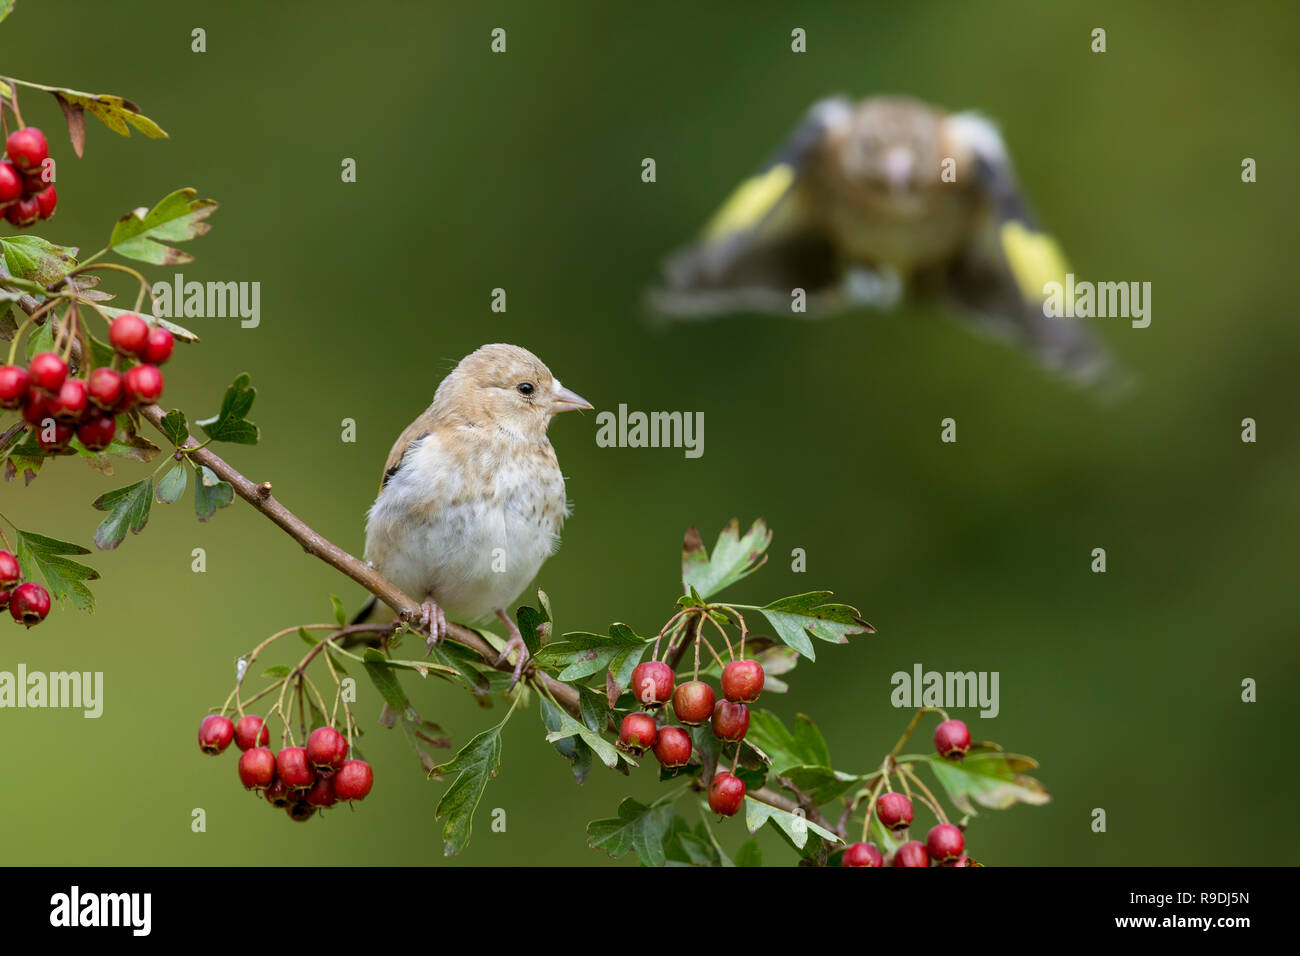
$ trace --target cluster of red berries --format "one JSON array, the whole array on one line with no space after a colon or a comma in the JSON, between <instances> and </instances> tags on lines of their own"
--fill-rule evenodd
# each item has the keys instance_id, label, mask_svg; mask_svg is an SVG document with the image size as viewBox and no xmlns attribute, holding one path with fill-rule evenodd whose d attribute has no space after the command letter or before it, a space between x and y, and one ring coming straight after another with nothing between
<instances>
[{"instance_id":1,"label":"cluster of red berries","mask_svg":"<svg viewBox=\"0 0 1300 956\"><path fill-rule=\"evenodd\" d=\"M725 666L721 676L722 700L715 701L714 688L701 680L692 680L675 687L675 673L666 663L655 661L641 663L633 671L631 686L636 697L649 710L661 707L670 700L676 717L683 725L694 727L710 722L713 734L721 741L739 743L748 732L750 720L748 706L758 699L764 686L765 672L757 660L734 660ZM679 769L690 761L692 742L689 732L678 726L660 726L650 713L636 712L627 715L620 724L619 747L635 756L652 749L656 758L665 769ZM732 816L740 809L745 796L745 783L727 770L715 774L709 785L708 799L711 809L723 816Z\"/></svg>"},{"instance_id":2,"label":"cluster of red berries","mask_svg":"<svg viewBox=\"0 0 1300 956\"><path fill-rule=\"evenodd\" d=\"M54 185L43 178L43 165L49 154L47 139L42 131L34 127L24 127L8 135L5 147L7 158L0 162L0 206L9 222L20 228L29 227L37 221L48 219L53 215L57 204L57 195Z\"/></svg>"},{"instance_id":3,"label":"cluster of red berries","mask_svg":"<svg viewBox=\"0 0 1300 956\"><path fill-rule=\"evenodd\" d=\"M914 840L906 842L895 851L892 863L894 867L928 867L933 863L942 866L966 867L974 865L965 854L964 834L958 826L941 822L930 830L924 843ZM913 802L904 794L891 791L880 795L875 806L876 818L890 831L901 834L909 828L914 818ZM961 760L972 745L969 730L962 720L948 720L941 723L935 731L934 740L936 751L946 759ZM883 867L884 858L880 850L869 842L857 842L848 847L842 856L842 867Z\"/></svg>"},{"instance_id":4,"label":"cluster of red berries","mask_svg":"<svg viewBox=\"0 0 1300 956\"><path fill-rule=\"evenodd\" d=\"M29 628L45 619L52 607L49 592L42 586L33 582L20 583L22 579L21 567L15 556L7 550L0 550L0 612L7 606L15 622L23 624Z\"/></svg>"},{"instance_id":5,"label":"cluster of red berries","mask_svg":"<svg viewBox=\"0 0 1300 956\"><path fill-rule=\"evenodd\" d=\"M261 792L272 806L285 810L291 819L301 822L338 802L351 802L365 798L373 786L373 770L366 761L347 759L348 745L346 738L332 727L320 727L311 732L305 747L287 747L274 754L268 747L269 731L260 716L245 715L236 723L221 715L208 715L201 723L198 738L201 751L214 755L222 753L233 740L242 752L238 764L239 777L246 789Z\"/></svg>"},{"instance_id":6,"label":"cluster of red berries","mask_svg":"<svg viewBox=\"0 0 1300 956\"><path fill-rule=\"evenodd\" d=\"M110 342L121 356L140 360L124 373L105 365L92 370L87 378L70 377L69 365L52 351L35 354L26 368L18 365L0 365L0 409L21 409L22 418L33 428L43 449L52 453L64 450L74 435L88 450L99 451L110 445L116 430L115 416L136 405L156 402L163 392L163 376L158 366L169 358L174 348L174 336L162 327L151 328L143 317L125 312L112 321L109 332Z\"/></svg>"}]
</instances>

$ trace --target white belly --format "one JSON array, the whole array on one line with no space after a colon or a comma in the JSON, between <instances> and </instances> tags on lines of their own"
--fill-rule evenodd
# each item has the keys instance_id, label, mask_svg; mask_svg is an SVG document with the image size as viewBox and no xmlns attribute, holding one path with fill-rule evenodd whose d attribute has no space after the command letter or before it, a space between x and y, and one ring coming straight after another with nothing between
<instances>
[{"instance_id":1,"label":"white belly","mask_svg":"<svg viewBox=\"0 0 1300 956\"><path fill-rule=\"evenodd\" d=\"M422 449L394 475L372 508L367 527L367 559L402 591L419 602L432 597L451 619L468 625L487 621L497 609L508 610L557 547L559 527L566 509L563 480L557 468L539 482L537 474L505 462L478 481L468 481L465 469L432 468L435 449Z\"/></svg>"}]
</instances>

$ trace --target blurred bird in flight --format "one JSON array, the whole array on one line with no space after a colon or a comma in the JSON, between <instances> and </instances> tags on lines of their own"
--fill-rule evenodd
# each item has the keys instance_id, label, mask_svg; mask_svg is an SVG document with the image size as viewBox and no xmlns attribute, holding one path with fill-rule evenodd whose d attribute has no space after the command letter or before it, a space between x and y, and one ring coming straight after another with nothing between
<instances>
[{"instance_id":1,"label":"blurred bird in flight","mask_svg":"<svg viewBox=\"0 0 1300 956\"><path fill-rule=\"evenodd\" d=\"M664 317L683 319L746 311L791 315L796 288L805 291L805 316L818 317L857 307L894 308L908 295L940 299L987 330L1022 344L1043 363L1080 382L1092 384L1111 374L1109 358L1080 320L1044 315L1045 283L1063 281L1068 268L1056 242L1039 229L1018 184L1005 146L993 123L974 113L950 113L911 98L873 97L857 103L839 96L817 102L773 158L738 188L711 219L699 241L671 255L664 263L662 284L649 293L650 308Z\"/></svg>"},{"instance_id":2,"label":"blurred bird in flight","mask_svg":"<svg viewBox=\"0 0 1300 956\"><path fill-rule=\"evenodd\" d=\"M422 603L430 647L445 635L448 618L467 625L482 625L497 616L507 628L510 638L497 663L517 651L514 678L517 682L528 652L508 609L559 545L560 530L568 511L564 478L546 432L554 414L593 407L559 382L542 361L526 349L506 344L488 344L464 358L439 385L430 407L401 433L386 462L378 496L367 517L365 558L401 591ZM372 598L354 620L359 623L387 610Z\"/></svg>"}]
</instances>

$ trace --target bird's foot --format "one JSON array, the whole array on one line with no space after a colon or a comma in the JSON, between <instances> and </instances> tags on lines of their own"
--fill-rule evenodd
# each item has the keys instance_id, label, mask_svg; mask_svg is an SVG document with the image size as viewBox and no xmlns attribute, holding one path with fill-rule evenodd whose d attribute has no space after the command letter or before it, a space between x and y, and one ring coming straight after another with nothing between
<instances>
[{"instance_id":1,"label":"bird's foot","mask_svg":"<svg viewBox=\"0 0 1300 956\"><path fill-rule=\"evenodd\" d=\"M438 604L431 599L427 599L422 603L419 623L420 629L426 633L426 654L430 654L435 646L445 638L447 631L447 620L445 614Z\"/></svg>"},{"instance_id":2,"label":"bird's foot","mask_svg":"<svg viewBox=\"0 0 1300 956\"><path fill-rule=\"evenodd\" d=\"M531 665L531 656L517 626L502 610L497 610L496 615L507 627L510 635L496 662L498 666L508 661L512 652L517 652L517 659L513 668L511 681L508 689L513 689L519 682L524 673L525 665Z\"/></svg>"}]
</instances>

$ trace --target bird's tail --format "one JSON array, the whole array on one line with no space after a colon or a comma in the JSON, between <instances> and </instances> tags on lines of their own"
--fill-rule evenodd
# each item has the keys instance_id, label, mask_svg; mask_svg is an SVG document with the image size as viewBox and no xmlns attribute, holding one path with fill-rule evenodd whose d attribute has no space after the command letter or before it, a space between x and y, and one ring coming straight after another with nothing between
<instances>
[{"instance_id":1,"label":"bird's tail","mask_svg":"<svg viewBox=\"0 0 1300 956\"><path fill-rule=\"evenodd\" d=\"M350 621L350 626L370 622L380 622L391 619L396 616L387 605L379 601L377 597L371 596L367 602L362 606Z\"/></svg>"}]
</instances>

